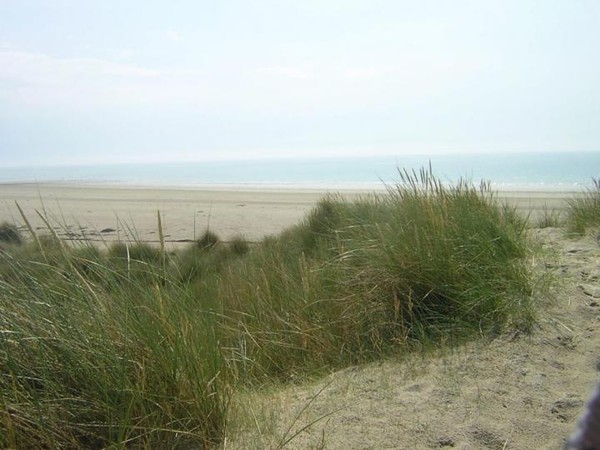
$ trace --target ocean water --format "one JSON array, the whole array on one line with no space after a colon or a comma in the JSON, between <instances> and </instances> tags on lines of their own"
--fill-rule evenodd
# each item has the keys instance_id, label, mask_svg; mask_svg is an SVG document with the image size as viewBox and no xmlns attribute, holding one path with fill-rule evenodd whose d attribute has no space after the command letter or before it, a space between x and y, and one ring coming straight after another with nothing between
<instances>
[{"instance_id":1,"label":"ocean water","mask_svg":"<svg viewBox=\"0 0 600 450\"><path fill-rule=\"evenodd\" d=\"M134 185L203 186L235 186L314 188L376 188L399 180L398 169L418 170L431 164L434 174L443 182L454 183L462 178L477 183L482 180L490 181L496 189L535 190L580 190L590 185L592 178L600 178L600 152L492 154L416 155L290 159L158 163L154 164L120 164L38 167L0 167L0 183L32 182L99 183Z\"/></svg>"}]
</instances>

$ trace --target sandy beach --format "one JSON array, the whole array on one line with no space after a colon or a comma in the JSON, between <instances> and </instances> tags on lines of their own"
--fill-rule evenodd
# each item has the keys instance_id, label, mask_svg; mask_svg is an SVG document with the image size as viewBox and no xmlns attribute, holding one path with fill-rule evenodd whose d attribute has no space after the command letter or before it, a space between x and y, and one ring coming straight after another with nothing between
<instances>
[{"instance_id":1,"label":"sandy beach","mask_svg":"<svg viewBox=\"0 0 600 450\"><path fill-rule=\"evenodd\" d=\"M172 243L195 239L209 227L225 241L236 235L243 235L248 241L256 241L267 235L277 234L287 227L299 222L306 214L327 192L319 189L212 187L193 188L128 186L124 185L84 185L50 183L46 184L0 184L0 222L8 221L23 227L23 221L15 203L19 204L33 227L42 233L47 229L36 211L48 217L52 225L60 236L67 239L84 239L99 242L135 238L142 241L154 242L158 241L157 210L160 214L166 241ZM498 192L499 199L517 207L522 214L526 215L531 212L533 221L546 208L559 211L565 209L567 199L575 193L554 191L540 192L511 192ZM348 199L367 193L367 191L339 191Z\"/></svg>"},{"instance_id":2,"label":"sandy beach","mask_svg":"<svg viewBox=\"0 0 600 450\"><path fill-rule=\"evenodd\" d=\"M32 225L42 231L46 227L36 211L46 214L57 228L59 234L73 233L72 237L84 237L91 240L107 240L126 239L135 234L137 239L151 242L157 240L157 211L160 211L162 224L167 242L174 242L193 239L209 228L225 240L240 234L251 241L276 233L300 220L325 193L315 190L294 191L290 190L239 190L139 187L109 186L84 186L49 184L12 184L0 186L0 221L14 222L21 225L23 221L15 204L19 204Z\"/></svg>"}]
</instances>

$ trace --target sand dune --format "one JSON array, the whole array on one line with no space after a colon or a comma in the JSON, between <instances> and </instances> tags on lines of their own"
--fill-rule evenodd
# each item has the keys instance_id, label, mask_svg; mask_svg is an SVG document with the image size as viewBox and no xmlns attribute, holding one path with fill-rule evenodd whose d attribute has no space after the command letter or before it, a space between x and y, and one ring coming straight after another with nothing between
<instances>
[{"instance_id":1,"label":"sand dune","mask_svg":"<svg viewBox=\"0 0 600 450\"><path fill-rule=\"evenodd\" d=\"M227 449L273 448L285 437L298 433L287 448L366 449L513 449L563 450L567 438L575 431L586 404L599 380L600 367L600 249L594 236L574 238L565 236L564 229L532 229L532 235L552 253L547 259L534 261L535 269L552 272L557 282L551 296L539 299L539 318L532 335L504 335L490 342L476 342L438 356L423 358L418 355L404 360L391 360L345 369L312 383L299 384L276 392L256 394L238 399L246 416L262 418L260 424L247 421L241 435L233 436ZM250 448L247 442L258 443ZM298 431L313 422L306 430Z\"/></svg>"},{"instance_id":2,"label":"sand dune","mask_svg":"<svg viewBox=\"0 0 600 450\"><path fill-rule=\"evenodd\" d=\"M253 421L226 442L226 448L268 448L276 445L289 428L288 436L314 420L316 424L297 434L289 448L406 448L519 449L530 448L561 449L566 438L573 430L598 377L600 340L599 325L600 271L600 249L594 236L573 239L560 229L530 230L550 251L548 258L532 261L537 270L550 270L559 282L552 298L540 299L539 322L532 336L503 336L489 343L475 343L439 357L401 361L389 361L343 370L315 383L298 385L273 393L248 394L254 398L237 398L241 405L251 405L253 415L261 418L263 428L259 431ZM36 211L48 216L60 235L67 238L111 241L126 238L133 232L140 240L157 241L157 209L161 212L166 237L174 246L177 241L192 239L208 227L226 239L240 233L252 240L275 234L301 220L325 192L317 190L253 189L192 189L45 184L0 185L0 221L23 223L15 204L16 200L34 227L43 232L44 224ZM562 212L573 192L502 192L497 196L536 221L546 208ZM349 198L365 193L343 192Z\"/></svg>"}]
</instances>

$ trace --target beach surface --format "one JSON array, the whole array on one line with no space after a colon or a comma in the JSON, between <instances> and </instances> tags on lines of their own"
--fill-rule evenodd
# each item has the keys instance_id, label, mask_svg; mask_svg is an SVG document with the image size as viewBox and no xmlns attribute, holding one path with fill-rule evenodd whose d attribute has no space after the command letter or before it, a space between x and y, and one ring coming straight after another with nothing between
<instances>
[{"instance_id":1,"label":"beach surface","mask_svg":"<svg viewBox=\"0 0 600 450\"><path fill-rule=\"evenodd\" d=\"M257 241L266 236L276 234L302 220L315 204L328 192L324 189L275 188L234 186L230 187L157 187L118 185L63 184L58 183L24 184L0 184L0 222L6 221L24 227L25 223L16 205L18 203L30 223L41 234L49 232L40 215L46 217L59 236L65 239L104 242L132 239L147 242L158 242L158 211L160 214L165 240L172 245L198 238L208 228L226 241L240 235L249 241ZM498 192L498 199L513 205L524 215L531 214L531 219L536 220L546 210L562 211L574 193L557 191L539 192ZM338 192L348 199L367 194L366 190L343 190Z\"/></svg>"}]
</instances>

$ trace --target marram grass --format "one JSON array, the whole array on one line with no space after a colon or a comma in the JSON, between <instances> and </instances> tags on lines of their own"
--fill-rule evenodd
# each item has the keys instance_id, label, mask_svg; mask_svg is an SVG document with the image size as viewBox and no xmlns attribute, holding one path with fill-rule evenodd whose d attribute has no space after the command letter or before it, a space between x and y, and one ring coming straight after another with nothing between
<instances>
[{"instance_id":1,"label":"marram grass","mask_svg":"<svg viewBox=\"0 0 600 450\"><path fill-rule=\"evenodd\" d=\"M600 229L600 179L592 179L592 186L581 196L573 198L569 202L567 213L567 225L569 230L578 234L582 234L591 229Z\"/></svg>"},{"instance_id":2,"label":"marram grass","mask_svg":"<svg viewBox=\"0 0 600 450\"><path fill-rule=\"evenodd\" d=\"M182 444L200 446L220 440L229 394L215 335L214 317L181 287L165 281L158 270L151 269L142 280L114 271L108 262L93 258L77 258L60 266L14 262L11 281L0 283L0 300L3 306L0 316L0 401L3 417L0 446L20 448L103 448L117 444L138 448L173 448ZM89 272L80 271L77 266L86 263Z\"/></svg>"},{"instance_id":3,"label":"marram grass","mask_svg":"<svg viewBox=\"0 0 600 450\"><path fill-rule=\"evenodd\" d=\"M495 335L510 326L528 330L534 318L531 302L532 282L525 260L529 252L524 223L513 210L497 204L487 186L476 189L463 182L452 188L443 187L427 171L420 174L403 173L402 184L391 187L386 195L371 195L350 203L336 197L324 198L305 222L266 242L223 275L219 297L230 324L225 326L231 333L231 355L242 363L241 369L255 376L279 376L286 379L299 373L367 361L400 350L462 341L474 336Z\"/></svg>"},{"instance_id":4,"label":"marram grass","mask_svg":"<svg viewBox=\"0 0 600 450\"><path fill-rule=\"evenodd\" d=\"M458 343L470 338L495 335L508 328L528 329L534 319L532 304L532 277L525 262L531 251L524 234L525 224L512 209L497 204L487 184L477 188L462 182L452 187L443 186L429 172L401 173L401 181L384 195L367 195L351 203L338 196L325 197L302 223L250 247L240 238L226 244L207 234L206 242L172 255L140 243L122 244L99 250L88 245L69 247L38 237L20 246L8 246L0 255L0 447L33 448L207 448L223 438L231 393L242 384L247 388L275 380L288 380L415 349Z\"/></svg>"}]
</instances>

